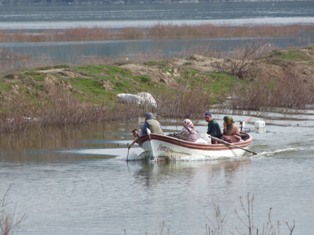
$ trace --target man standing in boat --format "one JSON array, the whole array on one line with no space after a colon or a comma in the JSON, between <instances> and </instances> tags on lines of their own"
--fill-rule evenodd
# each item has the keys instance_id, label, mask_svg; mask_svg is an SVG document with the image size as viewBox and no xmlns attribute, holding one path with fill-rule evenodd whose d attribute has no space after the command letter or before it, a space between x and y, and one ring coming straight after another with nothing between
<instances>
[{"instance_id":1,"label":"man standing in boat","mask_svg":"<svg viewBox=\"0 0 314 235\"><path fill-rule=\"evenodd\" d=\"M217 138L221 138L222 137L222 133L219 124L213 118L211 113L210 112L206 112L205 115L205 119L208 123L208 125L207 134ZM212 144L218 144L218 141L213 139L211 140Z\"/></svg>"},{"instance_id":2,"label":"man standing in boat","mask_svg":"<svg viewBox=\"0 0 314 235\"><path fill-rule=\"evenodd\" d=\"M147 127L151 132L152 133L163 134L163 132L161 128L161 126L158 120L156 120L154 116L151 112L147 112L146 114L145 112L145 121L141 131L141 135L146 135L147 133Z\"/></svg>"}]
</instances>

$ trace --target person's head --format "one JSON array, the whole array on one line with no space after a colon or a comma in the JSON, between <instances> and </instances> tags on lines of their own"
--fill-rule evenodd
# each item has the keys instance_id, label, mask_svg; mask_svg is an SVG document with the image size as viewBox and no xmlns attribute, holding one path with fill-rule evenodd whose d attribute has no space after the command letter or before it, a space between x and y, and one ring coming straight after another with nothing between
<instances>
[{"instance_id":1,"label":"person's head","mask_svg":"<svg viewBox=\"0 0 314 235\"><path fill-rule=\"evenodd\" d=\"M212 114L209 112L205 112L205 113L204 117L205 115L205 120L208 122L212 121Z\"/></svg>"},{"instance_id":2,"label":"person's head","mask_svg":"<svg viewBox=\"0 0 314 235\"><path fill-rule=\"evenodd\" d=\"M133 136L135 137L139 137L139 129L133 129L132 132Z\"/></svg>"},{"instance_id":3,"label":"person's head","mask_svg":"<svg viewBox=\"0 0 314 235\"><path fill-rule=\"evenodd\" d=\"M145 120L154 119L154 115L150 112L146 112L145 115Z\"/></svg>"},{"instance_id":4,"label":"person's head","mask_svg":"<svg viewBox=\"0 0 314 235\"><path fill-rule=\"evenodd\" d=\"M190 119L185 119L183 122L183 126L186 127L194 128L194 125Z\"/></svg>"},{"instance_id":5,"label":"person's head","mask_svg":"<svg viewBox=\"0 0 314 235\"><path fill-rule=\"evenodd\" d=\"M234 121L232 117L230 116L224 116L223 120L226 125L230 125L230 124L234 123Z\"/></svg>"}]
</instances>

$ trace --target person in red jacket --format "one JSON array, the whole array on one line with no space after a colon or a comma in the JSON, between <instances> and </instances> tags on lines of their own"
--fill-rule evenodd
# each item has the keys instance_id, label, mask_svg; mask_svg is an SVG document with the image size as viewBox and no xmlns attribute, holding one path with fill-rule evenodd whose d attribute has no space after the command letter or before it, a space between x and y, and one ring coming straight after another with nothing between
<instances>
[{"instance_id":1,"label":"person in red jacket","mask_svg":"<svg viewBox=\"0 0 314 235\"><path fill-rule=\"evenodd\" d=\"M223 119L224 121L223 126L224 124L223 133L222 139L230 143L237 142L241 140L240 131L238 125L234 122L233 118L229 116L225 116Z\"/></svg>"}]
</instances>

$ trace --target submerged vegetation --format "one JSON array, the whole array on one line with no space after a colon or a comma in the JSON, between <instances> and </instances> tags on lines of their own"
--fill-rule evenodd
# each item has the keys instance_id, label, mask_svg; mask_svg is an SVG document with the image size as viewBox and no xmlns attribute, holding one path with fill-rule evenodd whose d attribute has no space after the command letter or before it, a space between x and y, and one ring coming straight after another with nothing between
<instances>
[{"instance_id":1,"label":"submerged vegetation","mask_svg":"<svg viewBox=\"0 0 314 235\"><path fill-rule=\"evenodd\" d=\"M170 117L198 117L206 110L218 105L233 109L261 110L268 107L303 108L308 104L314 104L314 78L314 46L304 48L280 50L271 49L267 43L256 40L237 50L227 53L220 53L203 50L198 50L188 55L167 59L159 58L157 53L153 59L145 55L139 56L138 60L109 61L104 59L99 59L80 65L63 65L39 66L42 61L33 62L27 55L16 55L4 50L0 52L0 60L3 72L0 81L0 132L26 131L28 127L54 125L78 124L92 122L101 122L109 120L119 120L137 117L149 110L156 112L161 116ZM177 38L187 38L184 32L188 32L192 35L200 37L194 30L216 37L264 35L273 36L295 34L310 26L288 27L281 26L275 30L267 27L247 28L226 28L222 29L209 27L209 31L202 27L181 27L157 25L150 29L143 29L147 38L159 38L164 35L171 39L174 32ZM122 93L136 94L140 92L150 92L159 104L156 108L120 103L117 94ZM92 40L85 35L93 35L92 39L97 40L96 36L90 33L101 29L71 29L62 33L71 35L64 38L75 40L76 36L83 35L77 40ZM23 33L16 33L10 38L8 34L0 32L0 41L36 41L33 37L24 38ZM123 39L127 38L125 32L115 31L116 36L124 33ZM140 29L128 29L134 34ZM39 37L37 41L48 40ZM50 35L50 41L56 40ZM55 36L60 34L52 32ZM103 39L105 34L100 34ZM11 68L10 73L6 68ZM134 36L134 39L142 38Z\"/></svg>"}]
</instances>

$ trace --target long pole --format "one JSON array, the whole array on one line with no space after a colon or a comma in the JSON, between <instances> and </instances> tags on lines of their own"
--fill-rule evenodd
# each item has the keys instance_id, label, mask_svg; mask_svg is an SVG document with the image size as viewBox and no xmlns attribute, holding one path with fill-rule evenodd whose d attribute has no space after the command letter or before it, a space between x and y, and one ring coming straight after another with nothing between
<instances>
[{"instance_id":1,"label":"long pole","mask_svg":"<svg viewBox=\"0 0 314 235\"><path fill-rule=\"evenodd\" d=\"M126 161L128 161L129 152L131 145L130 148L128 144L127 146L128 150L127 154Z\"/></svg>"},{"instance_id":2,"label":"long pole","mask_svg":"<svg viewBox=\"0 0 314 235\"><path fill-rule=\"evenodd\" d=\"M241 147L236 145L234 145L221 139L214 137L210 135L208 135L208 137L218 141L219 142L223 143L231 147L238 148L253 154L256 155L257 155L257 153Z\"/></svg>"}]
</instances>

